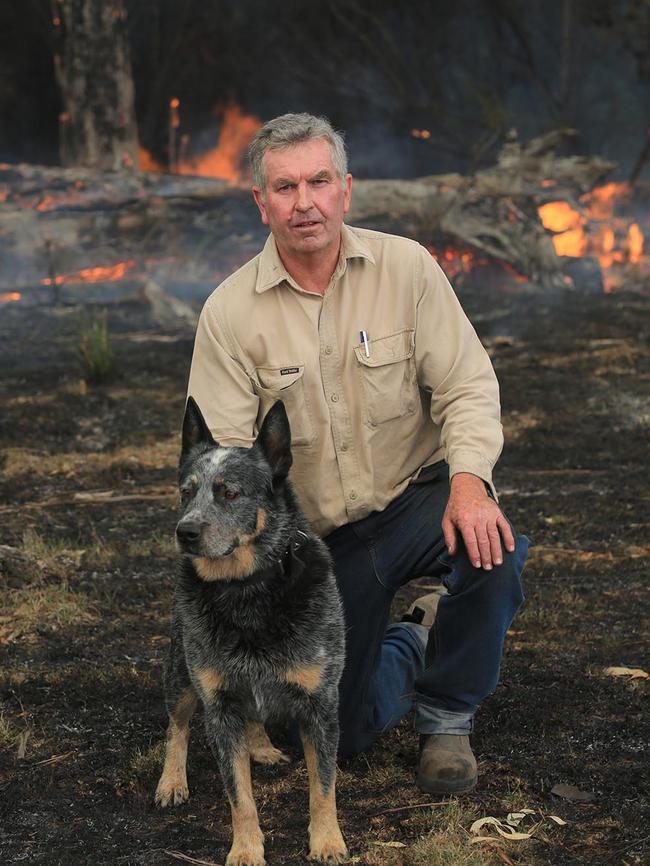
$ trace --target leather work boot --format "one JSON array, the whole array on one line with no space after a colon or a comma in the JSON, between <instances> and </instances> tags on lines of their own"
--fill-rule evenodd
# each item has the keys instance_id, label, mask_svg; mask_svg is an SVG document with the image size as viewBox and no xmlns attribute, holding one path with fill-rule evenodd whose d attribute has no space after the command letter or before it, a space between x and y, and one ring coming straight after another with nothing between
<instances>
[{"instance_id":1,"label":"leather work boot","mask_svg":"<svg viewBox=\"0 0 650 866\"><path fill-rule=\"evenodd\" d=\"M417 777L417 785L424 792L441 795L455 795L467 792L475 786L477 781L477 763L469 743L469 737L465 735L435 734L420 734L420 753Z\"/></svg>"},{"instance_id":2,"label":"leather work boot","mask_svg":"<svg viewBox=\"0 0 650 866\"><path fill-rule=\"evenodd\" d=\"M412 622L423 626L430 629L435 620L438 604L441 597L448 594L445 587L441 586L440 588L416 599L403 617L401 621L408 622Z\"/></svg>"}]
</instances>

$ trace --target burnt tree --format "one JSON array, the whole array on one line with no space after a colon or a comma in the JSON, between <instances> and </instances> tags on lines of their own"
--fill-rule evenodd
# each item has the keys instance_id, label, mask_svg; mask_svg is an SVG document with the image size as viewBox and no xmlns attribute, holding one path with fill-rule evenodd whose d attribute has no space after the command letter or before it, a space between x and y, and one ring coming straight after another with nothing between
<instances>
[{"instance_id":1,"label":"burnt tree","mask_svg":"<svg viewBox=\"0 0 650 866\"><path fill-rule=\"evenodd\" d=\"M54 64L64 108L60 115L60 154L62 165L78 165L100 169L114 170L137 167L137 132L134 109L134 91L126 28L126 14L122 0L55 0L53 21L57 36Z\"/></svg>"}]
</instances>

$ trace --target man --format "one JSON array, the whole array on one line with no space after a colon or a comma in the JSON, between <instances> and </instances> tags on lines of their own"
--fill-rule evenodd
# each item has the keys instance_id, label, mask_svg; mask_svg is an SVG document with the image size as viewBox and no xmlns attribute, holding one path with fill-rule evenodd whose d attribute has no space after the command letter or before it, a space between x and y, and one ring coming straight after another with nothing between
<instances>
[{"instance_id":1,"label":"man","mask_svg":"<svg viewBox=\"0 0 650 866\"><path fill-rule=\"evenodd\" d=\"M415 706L415 728L421 733L417 784L428 793L459 794L476 784L476 762L468 738L479 703L496 687L505 632L522 600L519 578L526 557L527 538L516 538L495 500L491 471L502 449L498 386L489 360L440 268L424 248L411 240L344 226L353 187L342 139L324 118L290 113L261 127L250 148L256 205L271 234L262 252L230 277L208 298L199 321L188 391L197 400L216 439L223 445L250 446L264 415L276 399L283 400L291 423L294 464L290 475L306 515L330 547L346 616L346 667L340 689L341 754L359 753ZM388 624L390 605L396 591L410 579L425 575L442 579L448 593L422 597L401 623Z\"/></svg>"}]
</instances>

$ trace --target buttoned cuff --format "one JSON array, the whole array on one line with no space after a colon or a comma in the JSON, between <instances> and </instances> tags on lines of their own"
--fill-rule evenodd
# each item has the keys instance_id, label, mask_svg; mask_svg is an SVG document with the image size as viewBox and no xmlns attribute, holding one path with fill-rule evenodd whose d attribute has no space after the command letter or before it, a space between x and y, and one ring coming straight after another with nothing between
<instances>
[{"instance_id":1,"label":"buttoned cuff","mask_svg":"<svg viewBox=\"0 0 650 866\"><path fill-rule=\"evenodd\" d=\"M483 480L488 486L495 500L498 501L498 496L492 480L492 465L487 459L477 452L458 452L448 456L450 482L454 475L463 472L469 473L477 476Z\"/></svg>"}]
</instances>

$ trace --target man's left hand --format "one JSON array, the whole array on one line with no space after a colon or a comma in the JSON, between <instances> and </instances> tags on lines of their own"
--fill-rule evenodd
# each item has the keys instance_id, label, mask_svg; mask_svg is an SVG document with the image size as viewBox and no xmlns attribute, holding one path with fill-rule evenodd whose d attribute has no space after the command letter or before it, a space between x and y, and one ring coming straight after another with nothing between
<instances>
[{"instance_id":1,"label":"man's left hand","mask_svg":"<svg viewBox=\"0 0 650 866\"><path fill-rule=\"evenodd\" d=\"M458 531L462 536L469 558L474 567L489 570L502 564L503 558L501 539L510 553L515 550L515 542L509 523L494 500L488 496L484 481L477 476L469 473L457 473L451 480L450 495L442 522L442 528L446 544L450 555L455 555L458 550Z\"/></svg>"}]
</instances>

